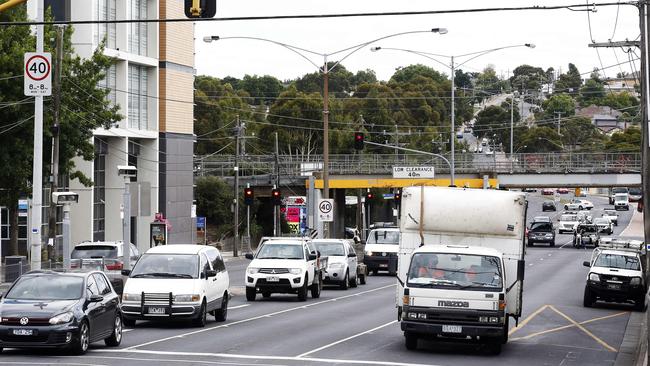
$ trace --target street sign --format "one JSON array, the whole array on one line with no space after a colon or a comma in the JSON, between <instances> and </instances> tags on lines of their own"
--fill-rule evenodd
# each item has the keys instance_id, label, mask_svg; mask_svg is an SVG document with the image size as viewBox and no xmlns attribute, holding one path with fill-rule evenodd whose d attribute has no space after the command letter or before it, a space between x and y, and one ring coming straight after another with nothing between
<instances>
[{"instance_id":1,"label":"street sign","mask_svg":"<svg viewBox=\"0 0 650 366\"><path fill-rule=\"evenodd\" d=\"M385 200L389 200L394 199L394 194L392 193L384 193L383 195L383 199Z\"/></svg>"},{"instance_id":2,"label":"street sign","mask_svg":"<svg viewBox=\"0 0 650 366\"><path fill-rule=\"evenodd\" d=\"M190 217L193 218L197 217L197 206L196 204L192 204L191 209L191 213Z\"/></svg>"},{"instance_id":3,"label":"street sign","mask_svg":"<svg viewBox=\"0 0 650 366\"><path fill-rule=\"evenodd\" d=\"M318 206L318 213L320 221L325 222L334 222L333 212L334 204L334 199L320 199Z\"/></svg>"},{"instance_id":4,"label":"street sign","mask_svg":"<svg viewBox=\"0 0 650 366\"><path fill-rule=\"evenodd\" d=\"M393 173L392 171L393 178L426 178L430 179L434 178L434 166L393 166Z\"/></svg>"},{"instance_id":5,"label":"street sign","mask_svg":"<svg viewBox=\"0 0 650 366\"><path fill-rule=\"evenodd\" d=\"M51 53L37 53L29 52L24 54L24 96L49 96L52 94L51 85L52 70L51 63Z\"/></svg>"},{"instance_id":6,"label":"street sign","mask_svg":"<svg viewBox=\"0 0 650 366\"><path fill-rule=\"evenodd\" d=\"M197 229L205 229L206 225L206 217L196 217L197 221L196 220L196 225Z\"/></svg>"}]
</instances>

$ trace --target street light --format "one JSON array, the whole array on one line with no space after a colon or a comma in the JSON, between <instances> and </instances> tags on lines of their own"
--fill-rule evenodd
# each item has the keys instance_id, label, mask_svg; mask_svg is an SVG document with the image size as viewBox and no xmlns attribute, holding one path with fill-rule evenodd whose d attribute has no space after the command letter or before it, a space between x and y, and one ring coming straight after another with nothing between
<instances>
[{"instance_id":1,"label":"street light","mask_svg":"<svg viewBox=\"0 0 650 366\"><path fill-rule=\"evenodd\" d=\"M389 50L406 52L418 55L427 58L440 64L450 69L451 71L451 133L451 160L450 185L455 185L455 69L474 59L489 53L510 48L522 47L535 48L535 45L531 43L524 43L526 44L513 45L495 48L474 52L458 55L445 55L406 49L394 48L372 47L371 51L375 52L381 50ZM455 65L455 58L465 57L472 56L458 65ZM450 64L447 64L431 56L442 57L450 59Z\"/></svg>"},{"instance_id":2,"label":"street light","mask_svg":"<svg viewBox=\"0 0 650 366\"><path fill-rule=\"evenodd\" d=\"M204 42L209 43L220 40L237 39L251 40L267 42L283 47L295 53L317 68L317 69L323 76L323 97L324 101L323 110L323 198L329 198L329 114L329 96L328 87L330 70L341 64L341 62L356 52L372 43L385 39L408 34L427 33L447 34L447 28L433 28L425 31L411 31L395 33L368 41L333 52L329 53L323 53L260 37L236 36L229 37L211 36L207 36L203 38ZM328 57L342 53L346 53L330 69L328 66ZM310 59L307 55L313 55L323 57L323 66L321 67ZM329 230L327 230L326 238L329 236Z\"/></svg>"},{"instance_id":3,"label":"street light","mask_svg":"<svg viewBox=\"0 0 650 366\"><path fill-rule=\"evenodd\" d=\"M563 150L565 150L565 146L562 144L561 143L559 144L556 142L546 138L542 137L537 137L537 138L539 141L544 140L554 145L559 147Z\"/></svg>"}]
</instances>

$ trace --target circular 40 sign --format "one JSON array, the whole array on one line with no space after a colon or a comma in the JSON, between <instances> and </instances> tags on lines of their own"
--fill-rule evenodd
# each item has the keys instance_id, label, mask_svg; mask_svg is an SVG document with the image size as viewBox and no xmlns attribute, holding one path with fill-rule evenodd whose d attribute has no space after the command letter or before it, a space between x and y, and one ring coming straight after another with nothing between
<instances>
[{"instance_id":1,"label":"circular 40 sign","mask_svg":"<svg viewBox=\"0 0 650 366\"><path fill-rule=\"evenodd\" d=\"M25 53L24 58L24 94L27 96L47 96L51 95L51 53Z\"/></svg>"}]
</instances>

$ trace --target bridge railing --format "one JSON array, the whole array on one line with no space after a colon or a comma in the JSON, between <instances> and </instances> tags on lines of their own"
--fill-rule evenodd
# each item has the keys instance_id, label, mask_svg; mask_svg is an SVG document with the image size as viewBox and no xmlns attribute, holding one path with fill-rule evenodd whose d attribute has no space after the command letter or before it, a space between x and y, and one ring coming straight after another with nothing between
<instances>
[{"instance_id":1,"label":"bridge railing","mask_svg":"<svg viewBox=\"0 0 650 366\"><path fill-rule=\"evenodd\" d=\"M455 158L455 170L457 174L528 173L637 173L641 171L641 157L639 153L570 153L543 153L537 154L525 153L512 155L500 153L495 155L479 154L457 154ZM415 154L362 154L360 155L330 155L329 166L330 175L392 175L392 166L433 166L437 174L449 174L449 167L442 159L430 156ZM308 157L287 155L281 155L278 160L278 167L281 176L307 176L322 170L322 156L312 155ZM205 158L197 157L196 170L198 175L232 176L235 163L234 155L214 155ZM257 175L273 175L276 167L276 157L271 155L247 155L239 159L240 175L248 176Z\"/></svg>"}]
</instances>

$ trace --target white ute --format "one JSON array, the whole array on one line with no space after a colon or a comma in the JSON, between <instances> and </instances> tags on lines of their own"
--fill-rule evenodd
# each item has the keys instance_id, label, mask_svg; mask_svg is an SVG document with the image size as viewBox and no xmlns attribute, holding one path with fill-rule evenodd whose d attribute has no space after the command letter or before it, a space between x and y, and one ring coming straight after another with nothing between
<instances>
[{"instance_id":1,"label":"white ute","mask_svg":"<svg viewBox=\"0 0 650 366\"><path fill-rule=\"evenodd\" d=\"M407 349L416 349L419 338L455 340L465 341L471 339L488 344L494 353L500 353L502 344L507 342L510 316L517 320L521 315L524 268L524 241L526 204L525 195L520 192L428 187L407 187L402 197L397 298L398 317L404 335Z\"/></svg>"},{"instance_id":2,"label":"white ute","mask_svg":"<svg viewBox=\"0 0 650 366\"><path fill-rule=\"evenodd\" d=\"M252 260L245 273L246 295L247 301L254 301L257 293L261 293L265 299L270 297L272 293L295 293L300 301L306 301L308 291L311 291L312 298L319 298L322 287L323 271L327 266L327 257L320 258L309 239L305 238L278 238L270 238L262 243L255 255L249 253L244 256Z\"/></svg>"}]
</instances>

